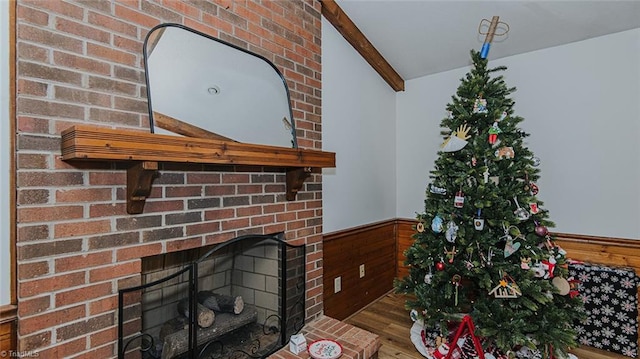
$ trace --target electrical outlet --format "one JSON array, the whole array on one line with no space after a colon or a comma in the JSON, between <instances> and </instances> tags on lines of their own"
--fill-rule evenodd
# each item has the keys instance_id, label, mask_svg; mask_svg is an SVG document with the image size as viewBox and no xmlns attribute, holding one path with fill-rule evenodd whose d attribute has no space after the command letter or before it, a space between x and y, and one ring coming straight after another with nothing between
<instances>
[{"instance_id":1,"label":"electrical outlet","mask_svg":"<svg viewBox=\"0 0 640 359\"><path fill-rule=\"evenodd\" d=\"M334 293L337 293L341 291L341 277L338 277L334 278Z\"/></svg>"},{"instance_id":2,"label":"electrical outlet","mask_svg":"<svg viewBox=\"0 0 640 359\"><path fill-rule=\"evenodd\" d=\"M359 268L359 274L360 278L363 278L365 275L365 265L363 264L361 264Z\"/></svg>"}]
</instances>

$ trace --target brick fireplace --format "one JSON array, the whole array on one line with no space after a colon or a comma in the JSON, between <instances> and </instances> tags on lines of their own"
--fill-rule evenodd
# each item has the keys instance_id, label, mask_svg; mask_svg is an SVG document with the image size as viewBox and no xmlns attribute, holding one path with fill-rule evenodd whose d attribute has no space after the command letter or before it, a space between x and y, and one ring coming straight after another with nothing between
<instances>
[{"instance_id":1,"label":"brick fireplace","mask_svg":"<svg viewBox=\"0 0 640 359\"><path fill-rule=\"evenodd\" d=\"M219 244L142 258L142 285L119 290L118 317L118 358L167 359L178 357L217 358L265 357L275 352L287 343L290 336L302 329L304 323L305 277L305 245L294 246L285 241L282 233L260 235L254 234L241 236Z\"/></svg>"},{"instance_id":2,"label":"brick fireplace","mask_svg":"<svg viewBox=\"0 0 640 359\"><path fill-rule=\"evenodd\" d=\"M141 44L149 29L162 22L180 23L262 55L273 62L283 74L289 87L300 148L321 149L321 122L320 3L313 0L280 1L132 0L102 1L18 0L16 22L17 206L18 346L20 351L37 351L43 358L107 358L116 356L118 290L141 284L142 258L216 244L247 234L283 233L287 242L306 245L306 320L314 319L322 313L322 195L321 176L311 175L293 202L285 200L285 174L281 169L256 166L163 165L142 214L129 216L126 211L126 173L121 166L105 162L76 164L60 161L60 131L79 123L143 130L149 128Z\"/></svg>"}]
</instances>

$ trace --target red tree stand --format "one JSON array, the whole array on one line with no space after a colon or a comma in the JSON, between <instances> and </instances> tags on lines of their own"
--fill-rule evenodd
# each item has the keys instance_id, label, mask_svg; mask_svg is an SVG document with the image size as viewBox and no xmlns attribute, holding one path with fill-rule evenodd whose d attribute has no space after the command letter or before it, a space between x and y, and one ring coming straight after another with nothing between
<instances>
[{"instance_id":1,"label":"red tree stand","mask_svg":"<svg viewBox=\"0 0 640 359\"><path fill-rule=\"evenodd\" d=\"M451 346L449 351L444 359L451 359L453 354L455 350L461 350L457 344L459 339L468 331L468 336L467 340L471 339L474 347L476 351L477 355L480 359L485 359L484 352L479 339L475 335L475 328L472 320L469 315L465 315L462 319L461 323L456 332L451 342Z\"/></svg>"}]
</instances>

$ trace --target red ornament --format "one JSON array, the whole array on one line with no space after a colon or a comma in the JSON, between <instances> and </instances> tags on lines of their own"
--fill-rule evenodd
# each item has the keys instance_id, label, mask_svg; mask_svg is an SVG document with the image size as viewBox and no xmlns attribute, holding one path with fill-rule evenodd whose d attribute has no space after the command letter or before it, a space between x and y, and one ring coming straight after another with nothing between
<instances>
[{"instance_id":1,"label":"red ornament","mask_svg":"<svg viewBox=\"0 0 640 359\"><path fill-rule=\"evenodd\" d=\"M437 271L443 271L445 268L445 264L443 262L440 262L436 263L435 267Z\"/></svg>"}]
</instances>

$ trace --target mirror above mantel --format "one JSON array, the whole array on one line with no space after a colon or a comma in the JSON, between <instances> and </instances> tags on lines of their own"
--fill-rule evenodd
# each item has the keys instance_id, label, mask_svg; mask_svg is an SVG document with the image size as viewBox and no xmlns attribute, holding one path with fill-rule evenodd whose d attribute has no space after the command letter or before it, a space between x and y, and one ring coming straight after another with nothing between
<instances>
[{"instance_id":1,"label":"mirror above mantel","mask_svg":"<svg viewBox=\"0 0 640 359\"><path fill-rule=\"evenodd\" d=\"M145 40L144 49L150 122L149 133L138 129L114 128L84 124L78 124L61 131L62 160L72 163L82 161L127 162L127 213L141 214L162 163L187 164L186 171L193 164L265 166L270 171L286 171L286 200L294 200L306 179L313 173L319 173L321 168L335 167L335 153L312 149L298 148L287 83L276 67L265 58L180 25L162 24L152 29ZM161 55L171 57L162 60ZM205 49L209 45L215 49Z\"/></svg>"},{"instance_id":2,"label":"mirror above mantel","mask_svg":"<svg viewBox=\"0 0 640 359\"><path fill-rule=\"evenodd\" d=\"M167 121L167 117L204 130L218 136L222 140L286 147L297 147L295 124L293 120L288 87L284 77L274 64L262 56L179 24L161 24L150 31L145 42L144 49L151 131L155 133L166 133L177 130Z\"/></svg>"}]
</instances>

